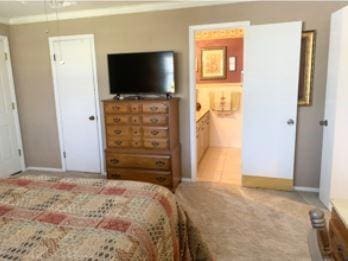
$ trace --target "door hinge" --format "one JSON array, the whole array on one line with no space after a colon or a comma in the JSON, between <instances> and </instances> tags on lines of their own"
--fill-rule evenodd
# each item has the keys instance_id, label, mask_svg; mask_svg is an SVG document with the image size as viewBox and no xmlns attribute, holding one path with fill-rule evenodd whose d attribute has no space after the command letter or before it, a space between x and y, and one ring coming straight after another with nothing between
<instances>
[{"instance_id":1,"label":"door hinge","mask_svg":"<svg viewBox=\"0 0 348 261\"><path fill-rule=\"evenodd\" d=\"M15 103L13 101L11 104L12 110L15 110L16 108Z\"/></svg>"},{"instance_id":2,"label":"door hinge","mask_svg":"<svg viewBox=\"0 0 348 261\"><path fill-rule=\"evenodd\" d=\"M6 62L8 59L8 53L5 52L4 54Z\"/></svg>"},{"instance_id":3,"label":"door hinge","mask_svg":"<svg viewBox=\"0 0 348 261\"><path fill-rule=\"evenodd\" d=\"M53 60L56 61L56 54L53 54Z\"/></svg>"},{"instance_id":4,"label":"door hinge","mask_svg":"<svg viewBox=\"0 0 348 261\"><path fill-rule=\"evenodd\" d=\"M66 152L64 150L63 155L63 157L66 158Z\"/></svg>"},{"instance_id":5,"label":"door hinge","mask_svg":"<svg viewBox=\"0 0 348 261\"><path fill-rule=\"evenodd\" d=\"M18 149L18 152L19 156L22 156L22 150L20 149Z\"/></svg>"}]
</instances>

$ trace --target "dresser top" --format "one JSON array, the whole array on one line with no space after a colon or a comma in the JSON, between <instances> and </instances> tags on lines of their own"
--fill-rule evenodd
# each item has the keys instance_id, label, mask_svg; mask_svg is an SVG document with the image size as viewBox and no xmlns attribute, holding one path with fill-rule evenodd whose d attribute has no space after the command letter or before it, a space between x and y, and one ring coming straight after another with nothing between
<instances>
[{"instance_id":1,"label":"dresser top","mask_svg":"<svg viewBox=\"0 0 348 261\"><path fill-rule=\"evenodd\" d=\"M104 102L118 102L116 103L123 102L142 102L140 103L149 102L164 102L177 101L180 99L177 97L173 97L169 99L165 98L153 98L135 99L119 99L121 100L113 99L109 99L101 100Z\"/></svg>"},{"instance_id":2,"label":"dresser top","mask_svg":"<svg viewBox=\"0 0 348 261\"><path fill-rule=\"evenodd\" d=\"M333 207L339 216L346 227L348 230L348 199L333 199L331 202Z\"/></svg>"}]
</instances>

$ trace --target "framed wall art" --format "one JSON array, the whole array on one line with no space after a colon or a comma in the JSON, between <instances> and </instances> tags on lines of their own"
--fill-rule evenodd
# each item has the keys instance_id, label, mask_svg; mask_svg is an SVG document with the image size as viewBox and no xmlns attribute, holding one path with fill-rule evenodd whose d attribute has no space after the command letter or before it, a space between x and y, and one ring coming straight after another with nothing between
<instances>
[{"instance_id":1,"label":"framed wall art","mask_svg":"<svg viewBox=\"0 0 348 261\"><path fill-rule=\"evenodd\" d=\"M201 50L201 79L205 80L220 79L225 79L226 77L226 47L212 47L210 48L205 48Z\"/></svg>"},{"instance_id":2,"label":"framed wall art","mask_svg":"<svg viewBox=\"0 0 348 261\"><path fill-rule=\"evenodd\" d=\"M302 34L301 52L300 67L299 83L298 96L298 106L310 106L312 103L312 94L313 84L315 52L315 45L316 31L313 30L309 31L303 31Z\"/></svg>"}]
</instances>

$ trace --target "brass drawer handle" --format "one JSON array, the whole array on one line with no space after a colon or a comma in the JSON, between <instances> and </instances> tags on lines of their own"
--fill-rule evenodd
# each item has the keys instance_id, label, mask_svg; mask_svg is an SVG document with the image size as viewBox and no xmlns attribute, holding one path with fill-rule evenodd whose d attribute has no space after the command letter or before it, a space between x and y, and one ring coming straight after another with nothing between
<instances>
[{"instance_id":1,"label":"brass drawer handle","mask_svg":"<svg viewBox=\"0 0 348 261\"><path fill-rule=\"evenodd\" d=\"M150 118L150 122L153 123L158 123L159 119L158 121L158 118Z\"/></svg>"},{"instance_id":2,"label":"brass drawer handle","mask_svg":"<svg viewBox=\"0 0 348 261\"><path fill-rule=\"evenodd\" d=\"M120 130L115 130L114 133L117 134L121 134L123 132Z\"/></svg>"},{"instance_id":3,"label":"brass drawer handle","mask_svg":"<svg viewBox=\"0 0 348 261\"><path fill-rule=\"evenodd\" d=\"M164 182L166 179L167 178L161 177L156 177L155 179L159 182Z\"/></svg>"},{"instance_id":4,"label":"brass drawer handle","mask_svg":"<svg viewBox=\"0 0 348 261\"><path fill-rule=\"evenodd\" d=\"M154 147L158 147L159 146L159 142L153 141L151 143Z\"/></svg>"},{"instance_id":5,"label":"brass drawer handle","mask_svg":"<svg viewBox=\"0 0 348 261\"><path fill-rule=\"evenodd\" d=\"M337 250L339 254L342 258L342 260L347 260L345 259L344 258L345 247L341 244L343 243L338 243L337 241L337 243L336 247L337 245Z\"/></svg>"},{"instance_id":6,"label":"brass drawer handle","mask_svg":"<svg viewBox=\"0 0 348 261\"><path fill-rule=\"evenodd\" d=\"M132 111L138 111L138 107L131 107Z\"/></svg>"},{"instance_id":7,"label":"brass drawer handle","mask_svg":"<svg viewBox=\"0 0 348 261\"><path fill-rule=\"evenodd\" d=\"M152 111L157 111L159 108L156 106L151 106L150 109Z\"/></svg>"},{"instance_id":8,"label":"brass drawer handle","mask_svg":"<svg viewBox=\"0 0 348 261\"><path fill-rule=\"evenodd\" d=\"M155 130L153 130L152 129L151 134L155 136L159 134L159 131Z\"/></svg>"},{"instance_id":9,"label":"brass drawer handle","mask_svg":"<svg viewBox=\"0 0 348 261\"><path fill-rule=\"evenodd\" d=\"M167 164L163 161L157 161L156 160L155 165L159 167L163 167Z\"/></svg>"},{"instance_id":10,"label":"brass drawer handle","mask_svg":"<svg viewBox=\"0 0 348 261\"><path fill-rule=\"evenodd\" d=\"M120 122L122 120L118 117L116 118L115 118L112 120L116 123Z\"/></svg>"},{"instance_id":11,"label":"brass drawer handle","mask_svg":"<svg viewBox=\"0 0 348 261\"><path fill-rule=\"evenodd\" d=\"M134 123L138 123L139 122L138 118L132 118L132 122Z\"/></svg>"},{"instance_id":12,"label":"brass drawer handle","mask_svg":"<svg viewBox=\"0 0 348 261\"><path fill-rule=\"evenodd\" d=\"M115 141L116 145L120 145L124 142L121 141Z\"/></svg>"},{"instance_id":13,"label":"brass drawer handle","mask_svg":"<svg viewBox=\"0 0 348 261\"><path fill-rule=\"evenodd\" d=\"M112 159L109 161L113 164L118 164L119 162L119 160L117 159Z\"/></svg>"}]
</instances>

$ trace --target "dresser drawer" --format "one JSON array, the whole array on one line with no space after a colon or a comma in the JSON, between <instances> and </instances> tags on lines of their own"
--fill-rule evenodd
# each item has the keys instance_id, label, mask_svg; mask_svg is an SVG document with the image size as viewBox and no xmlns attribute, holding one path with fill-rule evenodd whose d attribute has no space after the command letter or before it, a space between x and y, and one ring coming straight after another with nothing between
<instances>
[{"instance_id":1,"label":"dresser drawer","mask_svg":"<svg viewBox=\"0 0 348 261\"><path fill-rule=\"evenodd\" d=\"M132 148L141 148L143 145L143 143L141 139L132 139L130 144Z\"/></svg>"},{"instance_id":2,"label":"dresser drawer","mask_svg":"<svg viewBox=\"0 0 348 261\"><path fill-rule=\"evenodd\" d=\"M113 179L130 180L148 182L161 185L164 186L171 186L172 181L171 180L171 174L170 172L162 171L150 171L134 169L127 169L109 168L107 171L109 179Z\"/></svg>"},{"instance_id":3,"label":"dresser drawer","mask_svg":"<svg viewBox=\"0 0 348 261\"><path fill-rule=\"evenodd\" d=\"M106 115L105 117L106 125L124 124L128 124L130 122L130 118L129 115Z\"/></svg>"},{"instance_id":4,"label":"dresser drawer","mask_svg":"<svg viewBox=\"0 0 348 261\"><path fill-rule=\"evenodd\" d=\"M130 116L130 123L134 125L140 125L141 123L141 116L137 115L134 115Z\"/></svg>"},{"instance_id":5,"label":"dresser drawer","mask_svg":"<svg viewBox=\"0 0 348 261\"><path fill-rule=\"evenodd\" d=\"M143 112L146 113L167 113L168 111L168 107L167 103L154 102L152 103L144 103L143 106Z\"/></svg>"},{"instance_id":6,"label":"dresser drawer","mask_svg":"<svg viewBox=\"0 0 348 261\"><path fill-rule=\"evenodd\" d=\"M132 126L131 129L131 135L134 137L140 137L142 135L142 131L141 127L136 126Z\"/></svg>"},{"instance_id":7,"label":"dresser drawer","mask_svg":"<svg viewBox=\"0 0 348 261\"><path fill-rule=\"evenodd\" d=\"M120 137L116 137L112 136L107 138L107 146L111 148L142 148L143 146L143 141L140 139L131 139L131 137L127 136Z\"/></svg>"},{"instance_id":8,"label":"dresser drawer","mask_svg":"<svg viewBox=\"0 0 348 261\"><path fill-rule=\"evenodd\" d=\"M155 125L160 126L167 125L168 123L168 117L165 115L143 115L143 117L142 121L144 125Z\"/></svg>"},{"instance_id":9,"label":"dresser drawer","mask_svg":"<svg viewBox=\"0 0 348 261\"><path fill-rule=\"evenodd\" d=\"M143 127L143 134L145 138L168 138L168 128L164 127Z\"/></svg>"},{"instance_id":10,"label":"dresser drawer","mask_svg":"<svg viewBox=\"0 0 348 261\"><path fill-rule=\"evenodd\" d=\"M169 144L167 139L144 139L144 147L148 149L167 149L169 148Z\"/></svg>"},{"instance_id":11,"label":"dresser drawer","mask_svg":"<svg viewBox=\"0 0 348 261\"><path fill-rule=\"evenodd\" d=\"M132 154L123 154L108 152L106 158L108 168L118 167L141 168L147 169L170 170L170 156L154 155Z\"/></svg>"},{"instance_id":12,"label":"dresser drawer","mask_svg":"<svg viewBox=\"0 0 348 261\"><path fill-rule=\"evenodd\" d=\"M140 103L131 103L130 106L130 112L135 113L141 113L142 111L142 107Z\"/></svg>"},{"instance_id":13,"label":"dresser drawer","mask_svg":"<svg viewBox=\"0 0 348 261\"><path fill-rule=\"evenodd\" d=\"M130 136L132 132L131 133L131 128L127 126L109 126L106 128L106 132L108 136Z\"/></svg>"},{"instance_id":14,"label":"dresser drawer","mask_svg":"<svg viewBox=\"0 0 348 261\"><path fill-rule=\"evenodd\" d=\"M104 110L105 108L105 113L125 113L129 112L129 105L125 103L126 104L118 103L114 103L108 102L110 103L105 103Z\"/></svg>"},{"instance_id":15,"label":"dresser drawer","mask_svg":"<svg viewBox=\"0 0 348 261\"><path fill-rule=\"evenodd\" d=\"M107 146L113 148L125 148L130 147L131 143L129 140L121 139L117 137L108 137L107 140Z\"/></svg>"}]
</instances>

